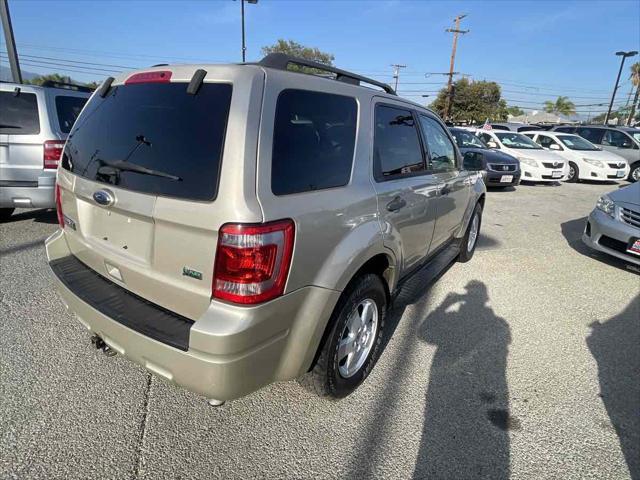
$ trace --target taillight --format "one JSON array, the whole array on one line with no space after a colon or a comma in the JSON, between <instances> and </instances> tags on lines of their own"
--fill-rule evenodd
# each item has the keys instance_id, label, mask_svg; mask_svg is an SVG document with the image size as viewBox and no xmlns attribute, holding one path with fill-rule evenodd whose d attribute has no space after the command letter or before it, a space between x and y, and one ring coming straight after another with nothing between
<instances>
[{"instance_id":1,"label":"taillight","mask_svg":"<svg viewBox=\"0 0 640 480\"><path fill-rule=\"evenodd\" d=\"M45 169L57 169L60 159L61 159L65 143L65 141L61 140L48 140L44 142L44 153L43 157Z\"/></svg>"},{"instance_id":2,"label":"taillight","mask_svg":"<svg viewBox=\"0 0 640 480\"><path fill-rule=\"evenodd\" d=\"M131 76L125 81L125 85L131 84L142 83L161 83L170 82L172 71L153 71L149 72L136 73Z\"/></svg>"},{"instance_id":3,"label":"taillight","mask_svg":"<svg viewBox=\"0 0 640 480\"><path fill-rule=\"evenodd\" d=\"M290 219L263 224L227 224L220 229L213 276L212 297L240 304L254 304L263 302L279 296L283 294L292 256L294 237L294 223Z\"/></svg>"},{"instance_id":4,"label":"taillight","mask_svg":"<svg viewBox=\"0 0 640 480\"><path fill-rule=\"evenodd\" d=\"M59 184L55 183L55 201L57 217L60 228L63 229L65 224L64 219L61 202L61 192Z\"/></svg>"}]
</instances>

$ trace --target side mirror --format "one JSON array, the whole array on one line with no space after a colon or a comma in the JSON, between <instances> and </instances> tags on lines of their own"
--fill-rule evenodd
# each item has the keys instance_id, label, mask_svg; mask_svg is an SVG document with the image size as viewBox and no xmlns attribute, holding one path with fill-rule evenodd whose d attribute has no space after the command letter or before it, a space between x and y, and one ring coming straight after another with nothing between
<instances>
[{"instance_id":1,"label":"side mirror","mask_svg":"<svg viewBox=\"0 0 640 480\"><path fill-rule=\"evenodd\" d=\"M494 149L498 149L499 148L497 144L497 143L492 140L491 140L487 142L487 146L490 148Z\"/></svg>"},{"instance_id":2,"label":"side mirror","mask_svg":"<svg viewBox=\"0 0 640 480\"><path fill-rule=\"evenodd\" d=\"M557 151L561 150L561 147L557 144L551 144L549 147L550 150L559 150Z\"/></svg>"},{"instance_id":3,"label":"side mirror","mask_svg":"<svg viewBox=\"0 0 640 480\"><path fill-rule=\"evenodd\" d=\"M483 157L481 153L475 152L466 152L463 159L463 168L468 171L479 171L484 169L483 161Z\"/></svg>"}]
</instances>

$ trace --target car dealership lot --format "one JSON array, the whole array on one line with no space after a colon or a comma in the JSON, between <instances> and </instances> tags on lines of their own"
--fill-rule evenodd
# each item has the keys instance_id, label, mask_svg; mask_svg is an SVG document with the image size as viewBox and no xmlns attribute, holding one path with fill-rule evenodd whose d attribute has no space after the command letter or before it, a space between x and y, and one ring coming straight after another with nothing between
<instances>
[{"instance_id":1,"label":"car dealership lot","mask_svg":"<svg viewBox=\"0 0 640 480\"><path fill-rule=\"evenodd\" d=\"M43 246L44 239L57 228L55 212L24 211L0 229L0 478L86 478L100 475L109 478L274 478L577 478L631 478L630 470L640 477L640 387L636 381L640 368L640 278L638 271L619 261L589 251L579 242L585 219L600 194L618 188L617 184L564 184L560 186L520 186L514 191L489 191L478 250L470 264L454 264L429 289L423 276L412 279L388 321L397 328L369 379L354 394L338 403L319 399L295 382L274 385L217 409L209 406L202 398L165 383L118 356L110 358L91 348L87 331L67 313L52 288Z\"/></svg>"}]
</instances>

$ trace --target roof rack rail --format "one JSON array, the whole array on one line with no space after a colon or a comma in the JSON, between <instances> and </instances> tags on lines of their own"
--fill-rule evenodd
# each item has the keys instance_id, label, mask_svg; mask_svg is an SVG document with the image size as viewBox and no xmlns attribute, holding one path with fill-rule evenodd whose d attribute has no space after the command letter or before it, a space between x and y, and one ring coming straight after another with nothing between
<instances>
[{"instance_id":1,"label":"roof rack rail","mask_svg":"<svg viewBox=\"0 0 640 480\"><path fill-rule=\"evenodd\" d=\"M95 89L87 86L55 81L50 80L46 80L41 86L45 87L65 89L89 93L93 92Z\"/></svg>"},{"instance_id":2,"label":"roof rack rail","mask_svg":"<svg viewBox=\"0 0 640 480\"><path fill-rule=\"evenodd\" d=\"M360 82L366 83L381 88L387 93L393 95L397 95L391 86L382 82L350 72L328 65L313 61L281 53L273 53L266 56L256 64L265 67L283 70L287 70L289 64L291 64L308 67L336 74L336 80L355 85L360 85Z\"/></svg>"}]
</instances>

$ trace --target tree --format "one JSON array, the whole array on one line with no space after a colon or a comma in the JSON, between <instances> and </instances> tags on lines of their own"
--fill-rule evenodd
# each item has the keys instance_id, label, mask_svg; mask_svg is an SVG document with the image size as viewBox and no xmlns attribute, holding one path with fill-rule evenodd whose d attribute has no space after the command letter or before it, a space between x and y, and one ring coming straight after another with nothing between
<instances>
[{"instance_id":1,"label":"tree","mask_svg":"<svg viewBox=\"0 0 640 480\"><path fill-rule=\"evenodd\" d=\"M635 62L631 67L631 74L630 76L632 84L636 88L634 98L626 123L628 125L630 125L635 116L635 111L638 104L640 93L640 62Z\"/></svg>"},{"instance_id":2,"label":"tree","mask_svg":"<svg viewBox=\"0 0 640 480\"><path fill-rule=\"evenodd\" d=\"M555 102L551 101L545 101L544 106L544 110L548 113L552 113L561 114L567 116L575 114L576 112L574 103L569 100L567 96L559 96Z\"/></svg>"},{"instance_id":3,"label":"tree","mask_svg":"<svg viewBox=\"0 0 640 480\"><path fill-rule=\"evenodd\" d=\"M50 81L62 83L73 83L72 79L68 76L61 75L61 74L54 73L50 74L37 76L30 80L25 80L24 83L27 84L37 85L41 85L47 81Z\"/></svg>"},{"instance_id":4,"label":"tree","mask_svg":"<svg viewBox=\"0 0 640 480\"><path fill-rule=\"evenodd\" d=\"M524 115L525 112L517 106L508 106L507 109L508 114L512 116L517 116Z\"/></svg>"},{"instance_id":5,"label":"tree","mask_svg":"<svg viewBox=\"0 0 640 480\"><path fill-rule=\"evenodd\" d=\"M329 65L333 65L334 55L326 52L324 52L315 47L306 47L292 40L288 40L278 39L274 45L262 47L261 51L264 56L273 53L284 53L293 56L300 57L306 59Z\"/></svg>"},{"instance_id":6,"label":"tree","mask_svg":"<svg viewBox=\"0 0 640 480\"><path fill-rule=\"evenodd\" d=\"M454 82L454 89L453 104L451 110L451 120L455 122L480 123L488 119L506 121L508 113L506 101L501 98L501 88L496 82L482 81L470 82L466 77ZM429 106L441 116L444 115L447 93L447 89L443 88L439 92L436 99Z\"/></svg>"}]
</instances>

